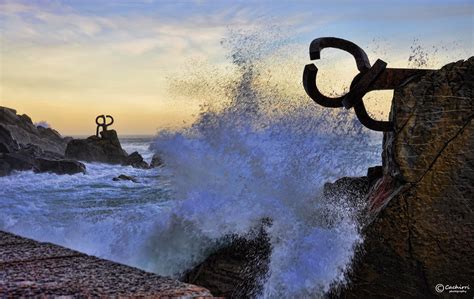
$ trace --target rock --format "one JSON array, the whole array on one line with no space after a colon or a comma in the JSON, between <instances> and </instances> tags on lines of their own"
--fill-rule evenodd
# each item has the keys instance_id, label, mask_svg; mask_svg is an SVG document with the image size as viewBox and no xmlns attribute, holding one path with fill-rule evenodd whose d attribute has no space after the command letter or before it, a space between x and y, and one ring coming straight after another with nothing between
<instances>
[{"instance_id":1,"label":"rock","mask_svg":"<svg viewBox=\"0 0 474 299\"><path fill-rule=\"evenodd\" d=\"M122 174L120 175L119 176L112 179L114 181L126 180L131 181L135 183L138 183L138 181L135 177Z\"/></svg>"},{"instance_id":2,"label":"rock","mask_svg":"<svg viewBox=\"0 0 474 299\"><path fill-rule=\"evenodd\" d=\"M57 153L57 154L64 155L67 143L70 141L70 138L64 138L56 131L50 128L36 127L33 123L30 117L24 114L22 115L17 115L16 110L0 106L0 125L3 129L8 131L13 138L20 145L32 144L40 147L44 150ZM0 145L3 138L0 135Z\"/></svg>"},{"instance_id":3,"label":"rock","mask_svg":"<svg viewBox=\"0 0 474 299\"><path fill-rule=\"evenodd\" d=\"M14 170L20 171L33 170L36 172L53 172L59 174L72 174L81 172L85 174L85 165L77 161L62 159L59 154L52 152L45 152L38 146L30 144L31 145L23 146L20 150L13 152L0 154L0 176L9 175Z\"/></svg>"},{"instance_id":4,"label":"rock","mask_svg":"<svg viewBox=\"0 0 474 299\"><path fill-rule=\"evenodd\" d=\"M1 158L0 159L0 177L9 175L10 174L12 170L9 163ZM2 155L1 153L0 156Z\"/></svg>"},{"instance_id":5,"label":"rock","mask_svg":"<svg viewBox=\"0 0 474 299\"><path fill-rule=\"evenodd\" d=\"M36 159L36 153L38 153L30 148L28 149L24 149L12 153L8 153L0 154L0 160L4 165L8 165L9 172L7 174L14 170L22 171L31 170L35 167ZM7 168L6 166L3 167Z\"/></svg>"},{"instance_id":6,"label":"rock","mask_svg":"<svg viewBox=\"0 0 474 299\"><path fill-rule=\"evenodd\" d=\"M363 229L365 241L357 253L350 277L350 285L334 294L343 298L384 297L427 298L441 295L435 290L437 284L447 285L472 286L474 259L472 252L474 245L474 231L472 227L474 204L473 198L474 190L474 134L473 121L474 57L468 60L452 63L413 81L395 91L390 117L395 126L395 133L384 133L383 168L383 177L377 181L367 196L368 205L366 225Z\"/></svg>"},{"instance_id":7,"label":"rock","mask_svg":"<svg viewBox=\"0 0 474 299\"><path fill-rule=\"evenodd\" d=\"M66 158L71 159L75 159L88 162L97 162L113 164L123 164L126 160L128 156L126 152L122 148L116 132L115 130L101 131L102 138L95 136L91 136L86 139L73 139L67 144L66 153Z\"/></svg>"},{"instance_id":8,"label":"rock","mask_svg":"<svg viewBox=\"0 0 474 299\"><path fill-rule=\"evenodd\" d=\"M81 172L85 173L85 165L79 162L70 160L64 160L64 153L67 143L72 138L62 138L60 134L53 129L41 127L36 127L29 116L25 115L17 115L15 110L4 107L0 107L0 176L8 175L15 170L19 171L30 170L37 172L52 172L60 174L71 174Z\"/></svg>"},{"instance_id":9,"label":"rock","mask_svg":"<svg viewBox=\"0 0 474 299\"><path fill-rule=\"evenodd\" d=\"M183 283L177 280L151 273L132 267L102 259L49 243L39 242L8 233L0 231L0 263L1 267L0 298L146 298L150 299L167 298L213 298L211 293L204 288Z\"/></svg>"},{"instance_id":10,"label":"rock","mask_svg":"<svg viewBox=\"0 0 474 299\"><path fill-rule=\"evenodd\" d=\"M383 167L381 166L375 166L373 167L369 167L367 171L367 176L369 183L370 186L373 186L383 175Z\"/></svg>"},{"instance_id":11,"label":"rock","mask_svg":"<svg viewBox=\"0 0 474 299\"><path fill-rule=\"evenodd\" d=\"M8 153L19 150L19 146L18 142L14 139L9 130L8 130L2 125L0 125L0 153Z\"/></svg>"},{"instance_id":12,"label":"rock","mask_svg":"<svg viewBox=\"0 0 474 299\"><path fill-rule=\"evenodd\" d=\"M123 165L129 165L135 167L133 168L137 168L148 169L149 168L148 164L144 161L142 156L137 152L135 151L127 157Z\"/></svg>"},{"instance_id":13,"label":"rock","mask_svg":"<svg viewBox=\"0 0 474 299\"><path fill-rule=\"evenodd\" d=\"M229 236L222 242L224 245L213 253L204 261L185 274L182 280L185 282L202 286L210 290L214 296L229 298L256 298L262 288L262 281L268 270L269 257L271 252L271 248L268 236L265 231L265 226L270 222L266 220L260 230L250 233L246 237Z\"/></svg>"},{"instance_id":14,"label":"rock","mask_svg":"<svg viewBox=\"0 0 474 299\"><path fill-rule=\"evenodd\" d=\"M50 160L42 158L37 158L35 164L34 171L39 173L46 172L52 172L58 174L70 174L68 175L79 173L85 173L86 168L84 164L80 162L72 160Z\"/></svg>"},{"instance_id":15,"label":"rock","mask_svg":"<svg viewBox=\"0 0 474 299\"><path fill-rule=\"evenodd\" d=\"M150 168L155 168L163 165L163 162L160 156L159 155L155 153L152 158L150 165Z\"/></svg>"}]
</instances>

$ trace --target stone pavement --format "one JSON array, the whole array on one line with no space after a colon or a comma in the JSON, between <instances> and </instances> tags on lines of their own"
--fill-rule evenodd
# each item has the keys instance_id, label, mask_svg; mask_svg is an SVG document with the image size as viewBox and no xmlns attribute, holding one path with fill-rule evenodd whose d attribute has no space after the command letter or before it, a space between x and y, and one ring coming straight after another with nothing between
<instances>
[{"instance_id":1,"label":"stone pavement","mask_svg":"<svg viewBox=\"0 0 474 299\"><path fill-rule=\"evenodd\" d=\"M12 234L0 231L0 297L55 297L59 296L70 297L127 297L156 298L212 298L211 294L207 289L143 271L139 269L91 256L50 243L39 242Z\"/></svg>"}]
</instances>

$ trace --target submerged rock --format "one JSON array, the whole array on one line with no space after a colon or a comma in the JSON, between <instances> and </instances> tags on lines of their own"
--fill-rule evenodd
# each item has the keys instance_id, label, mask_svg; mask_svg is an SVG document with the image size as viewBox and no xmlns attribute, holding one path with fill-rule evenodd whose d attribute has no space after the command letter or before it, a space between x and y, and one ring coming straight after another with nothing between
<instances>
[{"instance_id":1,"label":"submerged rock","mask_svg":"<svg viewBox=\"0 0 474 299\"><path fill-rule=\"evenodd\" d=\"M474 129L473 124L474 58L453 63L415 80L395 91L390 117L395 126L395 133L384 133L383 178L379 179L367 195L368 207L365 226L363 230L365 241L357 253L348 287L333 293L338 296L355 298L370 297L390 297L423 298L439 296L435 288L438 284L445 285L472 286L474 259L472 252L474 244L474 231L471 225L474 207L473 195L474 191Z\"/></svg>"},{"instance_id":2,"label":"submerged rock","mask_svg":"<svg viewBox=\"0 0 474 299\"><path fill-rule=\"evenodd\" d=\"M122 174L117 177L115 177L111 180L116 181L126 180L131 181L135 183L138 183L138 181L135 177Z\"/></svg>"},{"instance_id":3,"label":"submerged rock","mask_svg":"<svg viewBox=\"0 0 474 299\"><path fill-rule=\"evenodd\" d=\"M155 168L163 165L163 162L160 156L159 155L155 153L152 158L150 165L150 168Z\"/></svg>"},{"instance_id":4,"label":"submerged rock","mask_svg":"<svg viewBox=\"0 0 474 299\"><path fill-rule=\"evenodd\" d=\"M113 164L123 164L126 160L128 155L122 148L116 132L114 129L100 132L102 138L93 135L85 139L76 139L72 140L67 144L66 153L66 158L79 160L89 162L97 162Z\"/></svg>"}]
</instances>

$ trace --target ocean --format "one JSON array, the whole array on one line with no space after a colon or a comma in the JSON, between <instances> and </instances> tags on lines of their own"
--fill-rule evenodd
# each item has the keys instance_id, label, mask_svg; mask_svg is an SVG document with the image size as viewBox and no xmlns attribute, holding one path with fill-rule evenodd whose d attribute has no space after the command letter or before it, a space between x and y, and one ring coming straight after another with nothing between
<instances>
[{"instance_id":1,"label":"ocean","mask_svg":"<svg viewBox=\"0 0 474 299\"><path fill-rule=\"evenodd\" d=\"M195 92L210 95L193 123L174 130L162 130L152 137L121 137L121 143L128 153L138 151L149 162L154 152L158 153L164 162L164 166L146 170L116 165L86 163L87 173L74 175L36 174L29 172L18 172L0 179L0 229L42 241L47 241L163 275L177 277L206 258L222 238L230 234L243 236L260 224L262 219L271 218L273 223L267 230L272 249L267 277L260 297L265 298L320 298L334 285L347 283L345 274L350 268L355 248L362 240L354 209L343 199L333 202L326 200L322 193L324 184L345 176L365 176L368 167L381 164L382 134L370 131L362 126L349 110L322 108L303 95L289 98L283 93L278 93L273 85L265 83L260 75L265 69L263 56L277 46L265 33L254 36L234 34L224 44L230 52L229 58L234 65L234 77L227 81L211 72L199 70L189 72L174 85L176 90L191 91L177 86L198 86L204 82L205 86ZM121 174L136 176L138 183L111 180Z\"/></svg>"}]
</instances>

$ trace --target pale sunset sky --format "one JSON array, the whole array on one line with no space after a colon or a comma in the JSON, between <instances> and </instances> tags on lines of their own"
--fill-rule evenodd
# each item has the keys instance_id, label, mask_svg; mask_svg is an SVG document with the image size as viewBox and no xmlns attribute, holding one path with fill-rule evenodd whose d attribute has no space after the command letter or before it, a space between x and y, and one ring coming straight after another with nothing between
<instances>
[{"instance_id":1,"label":"pale sunset sky","mask_svg":"<svg viewBox=\"0 0 474 299\"><path fill-rule=\"evenodd\" d=\"M121 134L153 134L162 128L183 126L183 121L190 122L199 110L200 97L180 95L172 90L170 81L185 75L190 64L205 64L210 70L225 69L229 65L228 50L223 48L221 41L229 36L233 30L266 30L270 27L281 28L290 39L292 53L287 62L283 55L267 60L270 67L275 63L275 73L272 80L285 82L289 94L302 92L301 73L305 64L309 63L308 46L315 37L334 36L351 40L366 50L372 63L379 57L389 63L389 67L416 67L407 60L414 52L427 62L421 67L438 68L446 63L472 56L474 47L474 1L329 1L316 0L312 1L160 1L156 0L116 1L107 0L37 1L12 1L0 0L0 106L7 106L29 115L35 122L46 121L63 135L90 135L95 133L94 117L100 114L111 114L117 119L113 127ZM354 60L344 55L335 55L327 72L329 76L349 82L355 68ZM388 110L389 102L381 110Z\"/></svg>"}]
</instances>

